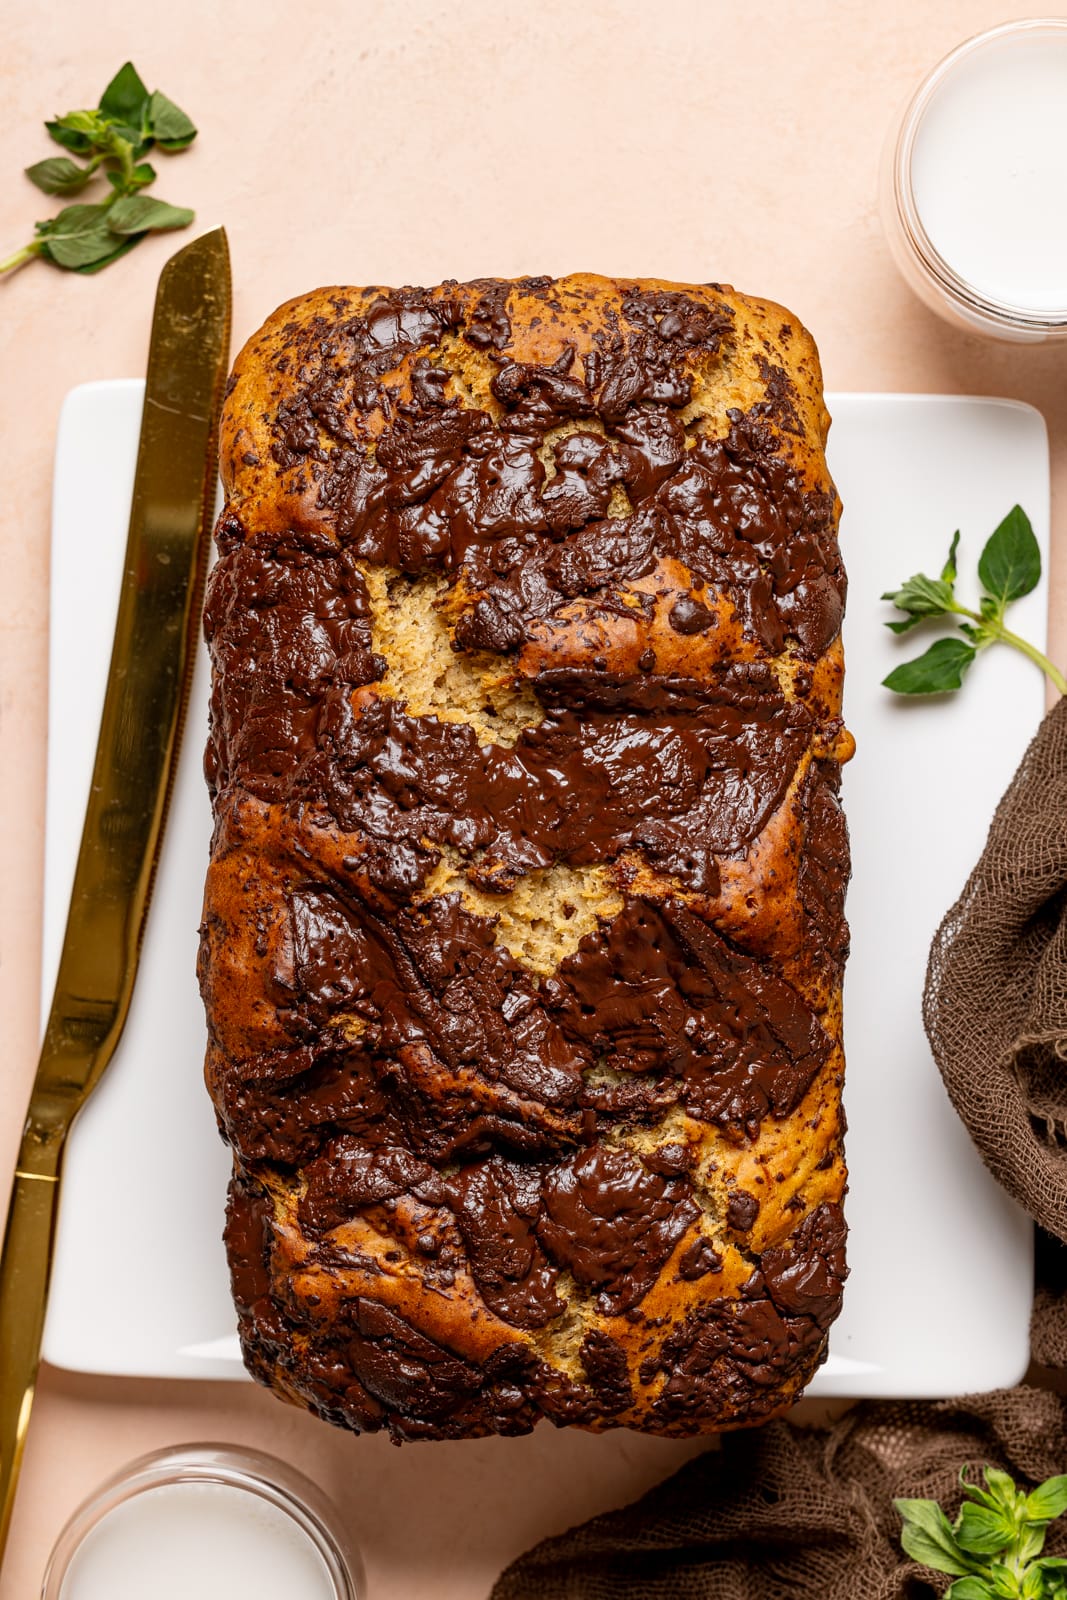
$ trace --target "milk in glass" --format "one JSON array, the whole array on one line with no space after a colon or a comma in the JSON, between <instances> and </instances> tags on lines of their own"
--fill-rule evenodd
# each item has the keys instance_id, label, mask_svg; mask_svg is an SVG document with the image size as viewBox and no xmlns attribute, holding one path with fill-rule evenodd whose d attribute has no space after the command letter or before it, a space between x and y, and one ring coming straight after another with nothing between
<instances>
[{"instance_id":1,"label":"milk in glass","mask_svg":"<svg viewBox=\"0 0 1067 1600\"><path fill-rule=\"evenodd\" d=\"M62 1583L59 1600L234 1600L241 1595L261 1600L335 1600L336 1591L321 1555L296 1522L281 1508L254 1494L227 1484L195 1481L167 1484L140 1492L111 1510L93 1527L75 1551Z\"/></svg>"},{"instance_id":2,"label":"milk in glass","mask_svg":"<svg viewBox=\"0 0 1067 1600\"><path fill-rule=\"evenodd\" d=\"M956 275L986 298L1033 312L1067 309L1067 28L999 35L956 62L933 91L916 130L911 159L911 184L916 208L930 243Z\"/></svg>"}]
</instances>

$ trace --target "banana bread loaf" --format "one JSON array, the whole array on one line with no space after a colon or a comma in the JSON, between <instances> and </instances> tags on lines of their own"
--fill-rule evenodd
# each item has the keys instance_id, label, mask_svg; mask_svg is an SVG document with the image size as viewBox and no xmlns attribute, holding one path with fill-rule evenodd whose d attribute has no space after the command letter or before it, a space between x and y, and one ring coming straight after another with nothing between
<instances>
[{"instance_id":1,"label":"banana bread loaf","mask_svg":"<svg viewBox=\"0 0 1067 1600\"><path fill-rule=\"evenodd\" d=\"M323 289L283 305L242 350L229 383L222 430L223 508L205 618L214 671L207 772L216 816L202 932L201 980L209 1024L207 1082L235 1161L226 1236L245 1359L255 1377L331 1422L404 1440L526 1432L539 1420L680 1435L758 1423L791 1404L823 1358L844 1280L841 1009L848 848L837 788L852 743L840 720L844 592L818 355L809 334L783 308L726 288L580 275L407 288Z\"/></svg>"}]
</instances>

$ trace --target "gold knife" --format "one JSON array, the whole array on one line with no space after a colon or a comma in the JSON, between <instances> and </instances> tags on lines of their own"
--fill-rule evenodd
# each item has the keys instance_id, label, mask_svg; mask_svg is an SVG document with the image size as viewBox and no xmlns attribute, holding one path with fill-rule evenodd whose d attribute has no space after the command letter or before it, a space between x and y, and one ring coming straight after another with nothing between
<instances>
[{"instance_id":1,"label":"gold knife","mask_svg":"<svg viewBox=\"0 0 1067 1600\"><path fill-rule=\"evenodd\" d=\"M227 239L221 227L197 239L166 262L157 290L124 573L98 744L56 984L18 1158L0 1263L0 1561L5 1546L37 1377L58 1208L62 1156L70 1124L95 1087L116 1047L127 1017L174 775L196 649L217 474L217 427L228 361L230 326L230 275Z\"/></svg>"}]
</instances>

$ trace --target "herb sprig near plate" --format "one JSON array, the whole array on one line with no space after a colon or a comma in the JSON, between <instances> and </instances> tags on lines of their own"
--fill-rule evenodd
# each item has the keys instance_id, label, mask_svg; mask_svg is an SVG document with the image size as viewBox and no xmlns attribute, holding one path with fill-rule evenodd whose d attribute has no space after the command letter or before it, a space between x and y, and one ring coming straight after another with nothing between
<instances>
[{"instance_id":1,"label":"herb sprig near plate","mask_svg":"<svg viewBox=\"0 0 1067 1600\"><path fill-rule=\"evenodd\" d=\"M956 1579L948 1588L944 1600L1067 1600L1067 1558L1042 1556L1048 1525L1067 1510L1067 1475L1051 1477L1030 1493L1017 1488L1008 1473L989 1467L984 1469L985 1489L968 1481L966 1468L959 1474L966 1498L953 1523L936 1501L925 1499L897 1499L894 1504L903 1521L900 1544L913 1560Z\"/></svg>"},{"instance_id":2,"label":"herb sprig near plate","mask_svg":"<svg viewBox=\"0 0 1067 1600\"><path fill-rule=\"evenodd\" d=\"M186 227L195 219L193 210L169 204L145 193L157 178L154 167L143 159L152 148L171 154L187 149L198 132L187 114L159 90L150 93L131 61L126 63L107 86L97 108L71 111L44 124L49 134L68 154L39 161L25 170L28 177L45 194L67 197L82 193L101 174L109 188L98 200L67 205L53 217L36 223L33 240L0 261L0 273L10 271L37 256L67 270L93 274L129 251L149 233Z\"/></svg>"},{"instance_id":3,"label":"herb sprig near plate","mask_svg":"<svg viewBox=\"0 0 1067 1600\"><path fill-rule=\"evenodd\" d=\"M960 532L954 534L946 562L938 578L916 573L898 589L881 596L906 615L885 625L899 635L934 617L955 616L965 619L959 623L959 635L939 639L922 655L897 667L882 682L895 693L915 695L949 692L960 688L965 674L981 650L994 643L1004 643L1023 653L1043 670L1062 695L1067 693L1067 680L1046 655L1006 626L1005 614L1009 605L1032 591L1041 577L1041 554L1029 519L1021 507L1015 504L991 535L978 560L978 576L983 590L978 611L960 604L955 593Z\"/></svg>"}]
</instances>

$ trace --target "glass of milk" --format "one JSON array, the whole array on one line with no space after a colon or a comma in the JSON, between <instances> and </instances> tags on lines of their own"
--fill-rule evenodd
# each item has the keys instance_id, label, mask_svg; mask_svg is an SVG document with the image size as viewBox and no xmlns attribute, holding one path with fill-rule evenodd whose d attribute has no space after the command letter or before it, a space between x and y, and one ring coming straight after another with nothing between
<instances>
[{"instance_id":1,"label":"glass of milk","mask_svg":"<svg viewBox=\"0 0 1067 1600\"><path fill-rule=\"evenodd\" d=\"M967 41L946 57L919 86L887 148L882 177L882 213L892 251L909 284L932 309L970 330L1023 342L1067 337L1067 17L1023 20L1002 25Z\"/></svg>"},{"instance_id":2,"label":"glass of milk","mask_svg":"<svg viewBox=\"0 0 1067 1600\"><path fill-rule=\"evenodd\" d=\"M364 1600L365 1588L359 1556L337 1525L337 1512L310 1481L280 1461L258 1453L217 1445L195 1445L161 1451L138 1460L111 1479L75 1513L59 1537L45 1574L41 1600L232 1600L245 1594L259 1600Z\"/></svg>"}]
</instances>

